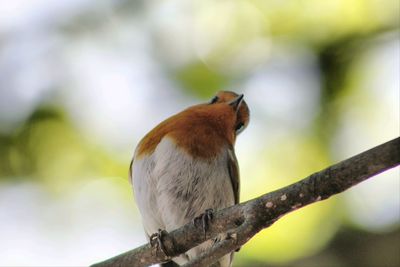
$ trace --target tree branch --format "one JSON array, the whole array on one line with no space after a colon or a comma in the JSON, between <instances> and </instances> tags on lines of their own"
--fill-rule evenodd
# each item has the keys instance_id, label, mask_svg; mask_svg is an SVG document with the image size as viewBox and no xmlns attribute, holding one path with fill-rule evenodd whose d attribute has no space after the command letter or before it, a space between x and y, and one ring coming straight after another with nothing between
<instances>
[{"instance_id":1,"label":"tree branch","mask_svg":"<svg viewBox=\"0 0 400 267\"><path fill-rule=\"evenodd\" d=\"M165 261L179 255L203 242L216 236L221 233L228 233L228 238L218 243L211 249L185 265L185 267L206 266L211 264L223 256L243 245L261 230L268 227L285 214L315 202L326 199L347 189L365 180L400 164L400 138L397 138L327 168L293 184L246 202L216 212L205 237L202 228L191 223L169 233L163 239L165 250L170 257L166 256L160 249L147 244L91 266L96 267L138 267L147 266Z\"/></svg>"}]
</instances>

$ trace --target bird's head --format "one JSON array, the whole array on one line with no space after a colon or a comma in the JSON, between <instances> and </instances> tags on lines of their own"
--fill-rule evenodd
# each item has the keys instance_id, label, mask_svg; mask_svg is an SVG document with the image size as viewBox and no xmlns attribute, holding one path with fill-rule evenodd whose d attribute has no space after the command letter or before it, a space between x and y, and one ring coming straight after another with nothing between
<instances>
[{"instance_id":1,"label":"bird's head","mask_svg":"<svg viewBox=\"0 0 400 267\"><path fill-rule=\"evenodd\" d=\"M232 114L226 118L231 120L233 125L233 132L237 135L241 133L247 126L249 122L250 114L247 104L244 100L244 95L242 94L239 95L233 92L229 91L220 91L210 100L209 105L218 105L229 106L228 113Z\"/></svg>"},{"instance_id":2,"label":"bird's head","mask_svg":"<svg viewBox=\"0 0 400 267\"><path fill-rule=\"evenodd\" d=\"M238 134L242 132L247 126L249 122L249 109L244 99L243 93L239 95L230 91L219 91L211 100L205 103L193 106L185 110L181 115L182 116L180 121L185 123L189 129L197 129L198 133L197 132L198 137L203 135L207 137L209 143L213 142L218 143L217 135L233 145Z\"/></svg>"},{"instance_id":3,"label":"bird's head","mask_svg":"<svg viewBox=\"0 0 400 267\"><path fill-rule=\"evenodd\" d=\"M191 155L195 155L201 157L211 157L218 153L223 145L227 143L234 146L236 136L246 128L249 122L249 110L247 105L242 96L230 91L220 91L208 102L190 107L162 122L145 136L139 144L137 154L138 156L146 154L152 153L163 137L167 135L173 139L181 147L187 150Z\"/></svg>"}]
</instances>

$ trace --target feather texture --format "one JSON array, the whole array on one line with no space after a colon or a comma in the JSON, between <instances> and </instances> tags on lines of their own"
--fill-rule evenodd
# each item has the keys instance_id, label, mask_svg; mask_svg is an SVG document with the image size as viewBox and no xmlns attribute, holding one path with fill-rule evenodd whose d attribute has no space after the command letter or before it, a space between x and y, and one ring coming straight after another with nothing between
<instances>
[{"instance_id":1,"label":"feather texture","mask_svg":"<svg viewBox=\"0 0 400 267\"><path fill-rule=\"evenodd\" d=\"M226 150L211 160L199 160L192 157L177 147L172 138L164 137L155 150L153 154L134 160L132 171L133 182L135 190L135 198L140 210L145 231L148 237L159 229L171 231L191 221L206 210L211 208L215 210L222 209L235 204L235 196L239 192L234 192L229 168L220 168L220 166L227 166L226 162L231 161L231 153ZM175 260L181 264L197 255L212 245L211 241L187 252L186 256Z\"/></svg>"},{"instance_id":2,"label":"feather texture","mask_svg":"<svg viewBox=\"0 0 400 267\"><path fill-rule=\"evenodd\" d=\"M148 237L160 229L171 231L188 223L208 209L218 210L239 203L240 186L238 165L234 150L234 145L239 125L242 131L247 125L249 117L247 105L242 99L243 95L239 96L231 92L220 92L210 103L193 106L169 118L157 126L142 139L136 149L130 168L130 175L134 190L135 198L141 214L145 232ZM215 240L209 240L172 260L181 266L214 245ZM230 267L234 253L225 256L219 260L217 265L221 267ZM225 235L220 235L217 240L224 239Z\"/></svg>"}]
</instances>

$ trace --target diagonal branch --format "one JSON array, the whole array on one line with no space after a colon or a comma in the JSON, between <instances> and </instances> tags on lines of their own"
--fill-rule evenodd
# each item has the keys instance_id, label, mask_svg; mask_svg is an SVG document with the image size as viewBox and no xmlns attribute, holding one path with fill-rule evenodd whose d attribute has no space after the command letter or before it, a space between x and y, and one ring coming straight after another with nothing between
<instances>
[{"instance_id":1,"label":"diagonal branch","mask_svg":"<svg viewBox=\"0 0 400 267\"><path fill-rule=\"evenodd\" d=\"M203 242L216 236L221 233L228 233L228 239L221 241L211 249L185 265L185 267L206 266L216 261L221 257L243 245L252 237L261 230L268 227L285 214L315 202L326 199L347 189L365 180L400 164L400 138L397 138L327 168L293 184L246 202L216 212L205 237L201 228L191 223L171 232L163 238L163 242L166 252L172 257L168 257L158 248L152 248L150 244L146 244L140 247L124 253L102 262L92 265L94 267L142 267L162 262L179 255Z\"/></svg>"}]
</instances>

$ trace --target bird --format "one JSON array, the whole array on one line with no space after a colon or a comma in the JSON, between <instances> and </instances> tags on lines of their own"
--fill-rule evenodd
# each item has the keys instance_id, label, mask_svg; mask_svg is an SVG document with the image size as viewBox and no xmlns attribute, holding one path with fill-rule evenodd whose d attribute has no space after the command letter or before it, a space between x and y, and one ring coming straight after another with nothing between
<instances>
[{"instance_id":1,"label":"bird","mask_svg":"<svg viewBox=\"0 0 400 267\"><path fill-rule=\"evenodd\" d=\"M136 147L130 167L130 176L134 193L134 197L140 213L144 230L147 238L150 242L161 231L170 232L202 216L211 219L213 211L222 209L239 203L240 188L239 175L239 168L234 148L236 138L248 125L250 116L249 109L242 94L237 94L231 91L219 91L210 101L192 106L166 119L145 135ZM218 240L207 241L191 249L168 262L162 263L161 266L180 266L193 259L214 245ZM213 266L228 267L232 264L233 252L218 260Z\"/></svg>"}]
</instances>

